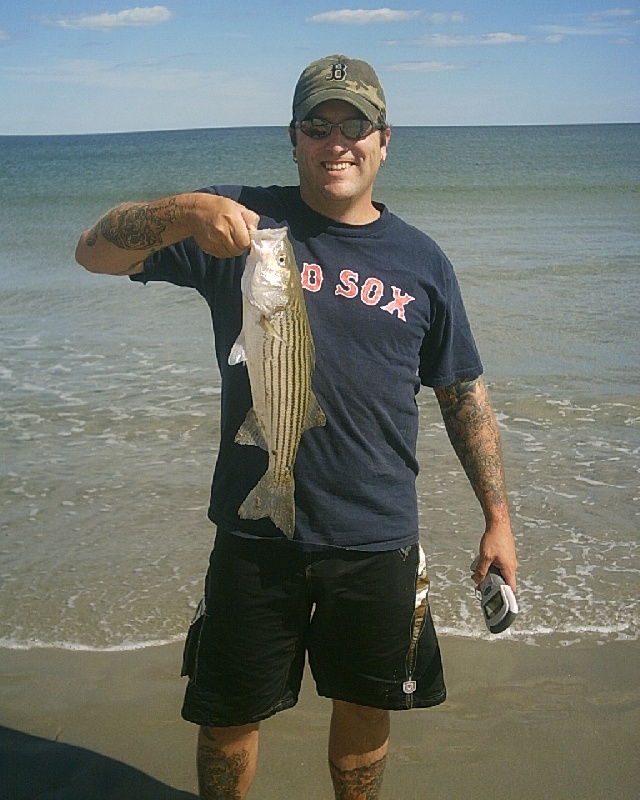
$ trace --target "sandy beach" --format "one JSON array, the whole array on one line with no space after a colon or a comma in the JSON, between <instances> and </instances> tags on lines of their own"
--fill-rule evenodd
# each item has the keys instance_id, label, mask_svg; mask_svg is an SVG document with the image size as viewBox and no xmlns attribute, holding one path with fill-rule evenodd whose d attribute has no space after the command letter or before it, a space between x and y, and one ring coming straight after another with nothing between
<instances>
[{"instance_id":1,"label":"sandy beach","mask_svg":"<svg viewBox=\"0 0 640 800\"><path fill-rule=\"evenodd\" d=\"M435 709L392 715L392 742L383 794L386 800L456 799L488 791L519 799L636 798L640 777L637 755L640 742L640 646L638 642L578 643L571 646L534 646L512 641L493 642L442 637L442 647L449 693L447 703ZM127 652L92 652L46 649L0 651L0 799L5 800L147 800L185 800L196 796L194 757L196 729L179 718L183 681L178 676L182 648L180 643ZM328 800L332 795L324 758L330 702L317 696L308 675L298 707L263 723L260 762L251 798L305 800Z\"/></svg>"}]
</instances>

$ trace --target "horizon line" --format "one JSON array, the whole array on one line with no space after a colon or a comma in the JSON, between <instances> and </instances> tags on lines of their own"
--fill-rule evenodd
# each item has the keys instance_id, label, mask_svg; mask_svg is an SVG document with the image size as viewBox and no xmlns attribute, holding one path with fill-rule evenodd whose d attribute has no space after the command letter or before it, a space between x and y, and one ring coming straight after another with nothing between
<instances>
[{"instance_id":1,"label":"horizon line","mask_svg":"<svg viewBox=\"0 0 640 800\"><path fill-rule=\"evenodd\" d=\"M58 137L103 136L128 135L158 133L181 133L199 131L230 130L261 129L287 129L289 124L275 125L234 125L204 126L180 128L158 128L122 130L70 132L34 133L0 133L0 138ZM406 128L430 128L437 129L460 128L487 128L564 127L579 127L625 125L640 125L640 121L576 122L540 123L509 123L487 124L451 124L447 125L427 124L400 124L390 125L391 129Z\"/></svg>"}]
</instances>

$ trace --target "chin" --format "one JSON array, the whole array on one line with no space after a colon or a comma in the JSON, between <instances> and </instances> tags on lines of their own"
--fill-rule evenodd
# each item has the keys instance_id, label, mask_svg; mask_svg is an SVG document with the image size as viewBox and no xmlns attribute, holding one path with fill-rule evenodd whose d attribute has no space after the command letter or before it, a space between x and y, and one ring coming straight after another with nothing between
<instances>
[{"instance_id":1,"label":"chin","mask_svg":"<svg viewBox=\"0 0 640 800\"><path fill-rule=\"evenodd\" d=\"M340 184L330 183L325 185L323 194L327 197L337 200L350 200L355 198L356 194L352 186L348 186Z\"/></svg>"}]
</instances>

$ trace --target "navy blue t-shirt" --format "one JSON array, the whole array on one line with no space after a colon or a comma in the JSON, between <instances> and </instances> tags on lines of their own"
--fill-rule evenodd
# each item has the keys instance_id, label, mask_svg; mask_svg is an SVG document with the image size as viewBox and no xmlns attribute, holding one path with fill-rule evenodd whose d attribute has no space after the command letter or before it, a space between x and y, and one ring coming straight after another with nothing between
<instances>
[{"instance_id":1,"label":"navy blue t-shirt","mask_svg":"<svg viewBox=\"0 0 640 800\"><path fill-rule=\"evenodd\" d=\"M306 548L335 547L375 551L407 546L418 540L418 515L416 494L418 411L415 399L421 383L435 388L480 375L482 368L452 265L433 240L380 206L380 219L361 227L337 223L312 211L301 199L298 187L268 187L217 186L204 190L230 197L261 215L260 228L287 226L301 276L316 353L313 389L328 422L303 433L294 469L296 510L295 543ZM246 256L219 260L202 252L191 238L148 257L138 281L161 280L196 289L208 303L212 316L216 354L222 381L220 446L212 484L209 518L221 527L252 536L283 537L270 520L241 520L237 509L267 469L268 454L260 448L233 443L252 401L246 366L228 364L228 355L242 327L241 277Z\"/></svg>"}]
</instances>

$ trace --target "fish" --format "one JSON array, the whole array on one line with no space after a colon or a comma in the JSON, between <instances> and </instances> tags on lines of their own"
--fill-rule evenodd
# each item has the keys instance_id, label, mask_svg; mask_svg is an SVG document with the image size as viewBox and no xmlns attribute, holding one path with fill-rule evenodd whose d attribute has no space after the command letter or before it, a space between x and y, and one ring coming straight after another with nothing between
<instances>
[{"instance_id":1,"label":"fish","mask_svg":"<svg viewBox=\"0 0 640 800\"><path fill-rule=\"evenodd\" d=\"M268 452L268 465L265 473L240 506L238 513L242 520L268 518L291 540L295 532L294 467L302 434L312 428L326 425L326 416L312 391L311 380L315 365L315 350L298 268L286 227L250 231L251 246L241 280L243 317L241 333L229 353L229 365L246 364L252 396L252 405L235 437L236 444L257 446Z\"/></svg>"}]
</instances>

